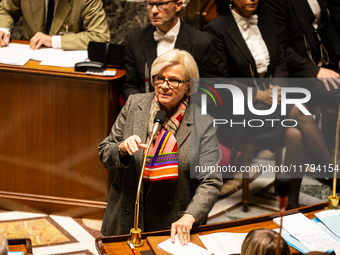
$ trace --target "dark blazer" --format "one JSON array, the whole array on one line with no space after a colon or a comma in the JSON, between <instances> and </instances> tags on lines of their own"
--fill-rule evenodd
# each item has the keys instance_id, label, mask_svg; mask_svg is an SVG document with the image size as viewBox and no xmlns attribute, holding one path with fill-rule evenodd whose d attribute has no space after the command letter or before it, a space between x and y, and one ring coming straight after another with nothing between
<instances>
[{"instance_id":1,"label":"dark blazer","mask_svg":"<svg viewBox=\"0 0 340 255\"><path fill-rule=\"evenodd\" d=\"M257 71L255 61L243 37L231 12L227 12L226 15L221 15L216 18L207 24L203 29L215 37L217 42L217 49L222 58L222 66L227 72L229 77L240 78L251 78L253 69L254 79L259 77ZM266 74L266 78L283 78L288 76L288 72L285 61L283 57L283 50L277 39L275 27L272 16L268 12L262 11L258 18L258 26L269 52L270 58L270 63ZM215 111L209 113L214 117L220 119L225 119L240 123L253 117L246 109L245 116L237 116L232 114L232 108L228 102L232 102L230 95L227 90L220 90L217 92L221 95L225 111ZM218 129L218 134L220 142L237 148L246 130L244 126L238 124L233 127L229 125ZM248 86L253 87L253 97L254 99L257 91L253 79L245 79L236 81L231 78L230 83L236 85L241 88L246 98ZM256 108L263 110L271 107L260 102L260 103L255 102ZM275 146L275 141L280 133L277 128L275 134L270 133L273 138L272 146ZM260 89L264 89L259 83ZM221 113L221 116L215 115Z\"/></svg>"},{"instance_id":2,"label":"dark blazer","mask_svg":"<svg viewBox=\"0 0 340 255\"><path fill-rule=\"evenodd\" d=\"M190 166L215 166L221 160L221 153L215 133L216 129L212 125L212 119L209 115L202 116L199 107L191 103L187 108L175 137L178 144L179 179L175 181L167 181L151 182L147 194L143 192L143 182L141 193L139 227L144 231L160 230L170 228L171 224L179 219L185 212L194 216L198 225L203 223L220 194L220 190L223 184L221 174L200 173L196 178L190 178ZM155 92L132 95L126 103L112 128L112 132L99 146L99 154L104 167L115 172L114 180L111 184L108 201L101 230L103 235L111 235L128 234L134 223L134 211L137 187L143 159L143 150L140 150L132 156L126 155L121 162L118 155L118 142L124 140L132 135L138 135L144 144L146 142L151 103L155 96Z\"/></svg>"},{"instance_id":3,"label":"dark blazer","mask_svg":"<svg viewBox=\"0 0 340 255\"><path fill-rule=\"evenodd\" d=\"M335 29L337 33L339 38L340 38L340 0L327 0L327 6L330 12L331 18L334 28Z\"/></svg>"},{"instance_id":4,"label":"dark blazer","mask_svg":"<svg viewBox=\"0 0 340 255\"><path fill-rule=\"evenodd\" d=\"M312 23L315 17L310 8L307 0L267 0L266 5L271 11L274 17L274 20L277 27L279 39L284 49L288 67L291 76L298 77L315 77L319 71L320 67L316 66L320 58L320 48ZM327 10L323 0L318 0L322 11L322 18L318 30L327 51L334 65L324 66L325 68L337 69L340 53L340 41L334 29ZM316 64L312 63L307 53L307 50L304 39L304 34L309 41L313 59Z\"/></svg>"},{"instance_id":5,"label":"dark blazer","mask_svg":"<svg viewBox=\"0 0 340 255\"><path fill-rule=\"evenodd\" d=\"M222 58L222 66L227 72L229 77L252 77L250 66L254 72L254 77L259 77L256 67L255 61L243 37L231 12L229 12L225 15L221 15L210 22L204 27L204 30L211 34L216 38L217 44L217 49ZM272 77L281 77L279 78L287 77L288 73L285 61L283 57L283 51L275 35L276 29L273 23L272 16L267 12L261 12L258 21L258 26L268 49L270 57L270 64L266 76L267 78Z\"/></svg>"},{"instance_id":6,"label":"dark blazer","mask_svg":"<svg viewBox=\"0 0 340 255\"><path fill-rule=\"evenodd\" d=\"M139 29L134 31L129 35L127 45L127 51L125 60L126 74L126 79L122 89L122 96L125 101L129 95L138 93L145 92L145 66L146 62L150 71L153 62L157 56L157 42L153 39L153 34L156 29L154 26L150 25L148 27ZM222 77L224 75L219 67L219 60L220 58L215 48L215 40L208 34L192 28L182 21L181 22L180 30L175 44L175 48L189 52L194 58L199 68L201 78L202 77ZM150 81L149 86L150 91L155 91Z\"/></svg>"}]
</instances>

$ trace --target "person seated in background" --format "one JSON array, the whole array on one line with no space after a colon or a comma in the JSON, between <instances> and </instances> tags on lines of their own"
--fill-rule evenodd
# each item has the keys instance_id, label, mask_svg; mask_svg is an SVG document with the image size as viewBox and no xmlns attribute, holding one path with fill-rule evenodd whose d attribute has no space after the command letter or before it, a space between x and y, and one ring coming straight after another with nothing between
<instances>
[{"instance_id":1,"label":"person seated in background","mask_svg":"<svg viewBox=\"0 0 340 255\"><path fill-rule=\"evenodd\" d=\"M330 79L331 86L325 82L324 86L327 90L334 89L338 90L339 81L340 41L335 31L327 9L323 1L311 0L266 0L266 6L273 15L275 24L277 28L278 36L284 50L290 75L292 77L323 78L330 78L335 79L333 83ZM318 89L322 92L322 87Z\"/></svg>"},{"instance_id":2,"label":"person seated in background","mask_svg":"<svg viewBox=\"0 0 340 255\"><path fill-rule=\"evenodd\" d=\"M241 250L241 255L274 255L278 253L276 253L278 242L278 234L272 230L268 229L261 228L263 229L256 229L249 232L245 238L242 245ZM292 255L289 247L285 240L280 236L280 250L281 248L280 255Z\"/></svg>"},{"instance_id":3,"label":"person seated in background","mask_svg":"<svg viewBox=\"0 0 340 255\"><path fill-rule=\"evenodd\" d=\"M311 99L308 105L310 107L323 107L323 113L322 132L329 150L333 151L335 144L336 125L340 100L340 79L339 75L340 55L340 40L335 30L330 16L325 4L326 1L310 0L266 0L266 6L273 15L279 39L283 47L289 71L290 77L313 78L319 78L315 82L305 83L304 88L308 89L311 93ZM332 179L327 181L329 186L332 186ZM339 3L339 1L330 0L329 3L335 2Z\"/></svg>"},{"instance_id":4,"label":"person seated in background","mask_svg":"<svg viewBox=\"0 0 340 255\"><path fill-rule=\"evenodd\" d=\"M115 172L114 178L111 184L101 231L103 235L115 235L128 234L134 223L134 211L138 181L142 167L144 149L152 131L153 122L156 114L161 109L165 111L167 116L164 124L165 128L160 130L149 152L150 157L157 157L155 163L162 159L158 155L158 149L164 145L162 155L174 155L171 159L174 167L167 170L163 168L158 169L156 164L153 171L144 171L140 202L140 222L139 226L143 232L171 229L172 242L177 234L182 244L187 244L190 240L190 231L193 226L205 223L209 212L219 197L222 185L222 177L220 173L202 172L194 179L191 175L190 166L217 166L221 158L221 152L216 135L216 129L213 125L213 119L208 115L201 115L200 108L189 100L189 95L196 92L198 84L194 82L190 83L190 78L199 78L199 72L194 58L186 51L173 49L157 57L151 66L151 83L156 88L154 92L131 95L122 109L113 126L110 135L99 144L99 157L105 168ZM167 163L164 157L165 162L160 161L161 166ZM165 134L169 139L163 141Z\"/></svg>"},{"instance_id":5,"label":"person seated in background","mask_svg":"<svg viewBox=\"0 0 340 255\"><path fill-rule=\"evenodd\" d=\"M4 236L0 235L0 255L7 255L8 253L8 242L6 238Z\"/></svg>"},{"instance_id":6,"label":"person seated in background","mask_svg":"<svg viewBox=\"0 0 340 255\"><path fill-rule=\"evenodd\" d=\"M242 118L247 120L252 119L262 119L264 124L260 127L242 126L238 125L230 128L228 132L223 129L218 129L218 136L228 141L233 140L236 149L243 137L249 138L264 148L273 151L284 144L287 148L284 162L284 166L300 166L306 162L307 152L311 153L320 164L328 165L333 163L333 159L326 145L322 135L312 116L306 115L295 105L287 105L286 115L281 115L281 87L270 82L275 82L275 78L288 78L288 73L281 46L277 38L276 31L272 16L263 6L263 0L233 0L229 2L224 0L216 0L219 16L208 23L204 30L209 32L216 38L219 52L222 57L222 62L228 76L238 78L247 77L256 79L247 79L248 83L237 84L247 96L247 87L253 87L253 108L260 110L267 110L272 107L273 99L273 89L278 88L277 99L278 105L275 111L268 115L258 116L248 110ZM288 201L287 209L299 208L299 193L302 177L297 173L293 173ZM275 119L279 120L288 119L296 120L297 126L285 127L281 125L273 125L265 119ZM226 107L223 116L217 116L210 112L214 118L233 119L233 113ZM261 78L269 78L261 82L257 82Z\"/></svg>"},{"instance_id":7,"label":"person seated in background","mask_svg":"<svg viewBox=\"0 0 340 255\"><path fill-rule=\"evenodd\" d=\"M125 61L126 72L125 81L122 88L122 98L126 101L128 97L132 94L148 92L154 90L150 83L150 68L155 58L165 52L174 48L188 51L195 59L199 69L201 77L222 77L223 75L219 67L219 56L215 49L215 42L212 36L208 34L192 28L179 19L179 13L182 8L182 0L165 1L153 0L147 0L145 3L151 23L148 27L135 30L129 35L127 43L127 51Z\"/></svg>"},{"instance_id":8,"label":"person seated in background","mask_svg":"<svg viewBox=\"0 0 340 255\"><path fill-rule=\"evenodd\" d=\"M59 0L33 0L29 1L23 0L2 0L0 3L0 45L7 46L10 39L10 34L3 40L10 26L22 16L23 17L22 40L30 40L30 48L35 50L43 46L47 47L60 48L67 50L86 50L87 46L90 41L105 42L110 41L110 33L101 0L83 0L79 1Z\"/></svg>"},{"instance_id":9,"label":"person seated in background","mask_svg":"<svg viewBox=\"0 0 340 255\"><path fill-rule=\"evenodd\" d=\"M339 38L340 38L340 0L327 0L327 6L330 13L332 23L333 23L334 28L336 31Z\"/></svg>"}]
</instances>

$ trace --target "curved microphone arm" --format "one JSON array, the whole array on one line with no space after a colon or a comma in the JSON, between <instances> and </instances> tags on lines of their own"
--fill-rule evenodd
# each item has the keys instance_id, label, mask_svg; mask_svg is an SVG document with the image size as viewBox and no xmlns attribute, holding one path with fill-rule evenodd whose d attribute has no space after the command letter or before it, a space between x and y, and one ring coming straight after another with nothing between
<instances>
[{"instance_id":1,"label":"curved microphone arm","mask_svg":"<svg viewBox=\"0 0 340 255\"><path fill-rule=\"evenodd\" d=\"M158 111L155 117L154 122L152 133L149 142L148 142L146 151L144 156L143 161L142 167L139 179L137 190L135 205L134 218L134 228L130 228L130 240L133 245L139 247L137 246L142 246L144 243L141 237L141 230L138 226L139 216L139 209L140 199L141 187L143 179L144 172L147 159L150 148L155 136L158 132L162 126L165 120L166 116L166 115L165 111L161 110L159 111Z\"/></svg>"},{"instance_id":2,"label":"curved microphone arm","mask_svg":"<svg viewBox=\"0 0 340 255\"><path fill-rule=\"evenodd\" d=\"M149 150L150 150L151 145L154 138L161 126L161 124L159 123L155 123L153 133L152 131L152 135L147 146L146 152L144 156L143 161L142 168L139 180L137 191L135 206L135 211L134 216L135 214L134 223L134 229L137 230L138 228L139 210L139 205L141 188L146 162Z\"/></svg>"}]
</instances>

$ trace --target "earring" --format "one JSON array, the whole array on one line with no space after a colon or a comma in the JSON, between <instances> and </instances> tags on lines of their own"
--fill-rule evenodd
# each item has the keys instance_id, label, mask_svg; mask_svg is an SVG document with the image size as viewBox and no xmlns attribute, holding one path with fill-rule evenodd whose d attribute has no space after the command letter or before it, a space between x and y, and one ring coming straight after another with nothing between
<instances>
[{"instance_id":1,"label":"earring","mask_svg":"<svg viewBox=\"0 0 340 255\"><path fill-rule=\"evenodd\" d=\"M232 7L232 2L230 1L229 8L231 11Z\"/></svg>"}]
</instances>

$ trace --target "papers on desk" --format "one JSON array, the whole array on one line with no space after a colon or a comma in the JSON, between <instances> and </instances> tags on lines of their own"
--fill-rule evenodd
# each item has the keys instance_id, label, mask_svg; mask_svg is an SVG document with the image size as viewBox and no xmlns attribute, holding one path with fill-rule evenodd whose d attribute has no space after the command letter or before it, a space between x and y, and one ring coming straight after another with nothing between
<instances>
[{"instance_id":1,"label":"papers on desk","mask_svg":"<svg viewBox=\"0 0 340 255\"><path fill-rule=\"evenodd\" d=\"M0 63L12 65L18 65L22 66L26 64L28 60L32 59L33 60L41 61L40 65L56 66L61 67L74 67L75 63L82 62L86 59L88 55L86 50L74 51L65 51L61 49L46 48L42 48L37 50L31 50L28 45L14 43L10 43L7 47L0 48Z\"/></svg>"},{"instance_id":2,"label":"papers on desk","mask_svg":"<svg viewBox=\"0 0 340 255\"><path fill-rule=\"evenodd\" d=\"M248 233L234 233L220 232L222 233L217 233L199 236L205 247L215 255L240 254L241 250L242 244L247 234Z\"/></svg>"},{"instance_id":3,"label":"papers on desk","mask_svg":"<svg viewBox=\"0 0 340 255\"><path fill-rule=\"evenodd\" d=\"M325 210L317 213L315 213L316 217L334 234L338 237L340 238L340 210Z\"/></svg>"},{"instance_id":4,"label":"papers on desk","mask_svg":"<svg viewBox=\"0 0 340 255\"><path fill-rule=\"evenodd\" d=\"M340 255L340 244L338 244L333 247L334 249L334 251L336 255Z\"/></svg>"},{"instance_id":5,"label":"papers on desk","mask_svg":"<svg viewBox=\"0 0 340 255\"><path fill-rule=\"evenodd\" d=\"M163 250L169 253L177 255L183 254L190 255L213 255L213 253L191 242L186 245L183 246L181 245L177 235L175 237L175 243L172 243L170 238L163 242L158 244L158 247Z\"/></svg>"},{"instance_id":6,"label":"papers on desk","mask_svg":"<svg viewBox=\"0 0 340 255\"><path fill-rule=\"evenodd\" d=\"M182 246L179 241L177 235L176 236L175 243L172 243L170 239L158 244L159 248L172 254L184 254L188 255L192 254L199 255L207 255L211 254L216 255L240 254L243 241L248 233L232 233L222 232L220 233L216 233L204 235L200 235L199 237L202 242L207 249L207 250L202 248L194 243L189 243L188 245Z\"/></svg>"},{"instance_id":7,"label":"papers on desk","mask_svg":"<svg viewBox=\"0 0 340 255\"><path fill-rule=\"evenodd\" d=\"M4 64L15 65L23 66L24 65L28 62L31 57L31 54L32 50L30 50L29 45L11 43L6 47L1 47L0 50L0 63Z\"/></svg>"},{"instance_id":8,"label":"papers on desk","mask_svg":"<svg viewBox=\"0 0 340 255\"><path fill-rule=\"evenodd\" d=\"M283 228L287 233L282 234L282 236L290 245L304 253L311 251L315 251L328 252L334 250L334 246L340 244L340 239L333 234L329 231L323 226L319 225L318 221L310 220L301 213L285 216L283 218ZM280 225L280 218L279 217L272 220L278 225Z\"/></svg>"},{"instance_id":9,"label":"papers on desk","mask_svg":"<svg viewBox=\"0 0 340 255\"><path fill-rule=\"evenodd\" d=\"M40 65L52 66L65 67L74 67L75 63L79 62L83 62L87 57L88 55L86 50L72 51L65 51L61 49L46 48L42 48L42 49L35 50L31 58L33 60L41 61Z\"/></svg>"}]
</instances>

